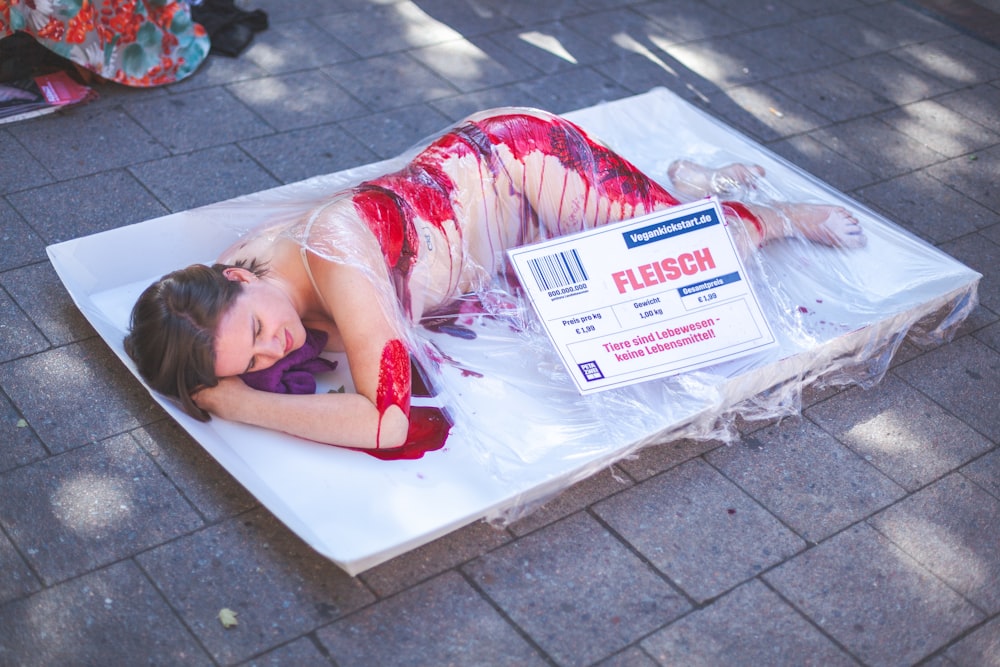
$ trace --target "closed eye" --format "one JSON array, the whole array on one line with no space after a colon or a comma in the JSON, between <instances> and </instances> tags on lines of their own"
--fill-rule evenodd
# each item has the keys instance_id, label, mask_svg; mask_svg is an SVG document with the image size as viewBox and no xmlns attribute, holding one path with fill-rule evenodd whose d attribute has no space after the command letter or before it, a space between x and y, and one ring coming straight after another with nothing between
<instances>
[{"instance_id":1,"label":"closed eye","mask_svg":"<svg viewBox=\"0 0 1000 667\"><path fill-rule=\"evenodd\" d=\"M260 321L255 318L254 320L253 337L253 343L255 344L261 333L262 329L262 325ZM253 355L250 360L245 371L246 372L252 371L256 364L256 357L257 356Z\"/></svg>"}]
</instances>

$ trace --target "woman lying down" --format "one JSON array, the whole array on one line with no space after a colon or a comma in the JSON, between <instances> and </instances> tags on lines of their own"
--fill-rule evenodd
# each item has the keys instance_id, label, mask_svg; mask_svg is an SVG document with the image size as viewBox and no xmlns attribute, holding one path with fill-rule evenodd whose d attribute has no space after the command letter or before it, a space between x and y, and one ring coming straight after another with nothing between
<instances>
[{"instance_id":1,"label":"woman lying down","mask_svg":"<svg viewBox=\"0 0 1000 667\"><path fill-rule=\"evenodd\" d=\"M211 415L284 432L323 443L367 450L391 450L431 436L410 409L411 373L407 328L447 311L461 295L481 290L503 271L506 249L635 217L699 197L750 189L763 172L760 167L735 164L713 170L682 160L669 166L674 195L567 120L538 110L496 109L470 117L426 146L403 168L333 195L301 219L253 232L223 253L214 266L196 265L170 273L146 289L134 307L125 347L149 386L178 401L187 413L206 422ZM774 239L797 235L822 245L851 248L866 244L857 219L842 207L812 204L722 202L729 232L744 255ZM260 380L293 355L313 357L323 350L345 352L357 393L278 393Z\"/></svg>"}]
</instances>

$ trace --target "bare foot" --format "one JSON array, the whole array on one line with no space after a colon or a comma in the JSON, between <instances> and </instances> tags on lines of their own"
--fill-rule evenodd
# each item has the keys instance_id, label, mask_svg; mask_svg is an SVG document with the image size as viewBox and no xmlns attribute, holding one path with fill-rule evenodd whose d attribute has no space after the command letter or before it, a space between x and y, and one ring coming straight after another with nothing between
<instances>
[{"instance_id":1,"label":"bare foot","mask_svg":"<svg viewBox=\"0 0 1000 667\"><path fill-rule=\"evenodd\" d=\"M810 241L831 247L860 248L866 245L867 239L857 219L846 209L840 206L798 203L790 204L779 204L780 209L791 223L792 227ZM787 235L784 225L773 226L768 223L768 238L779 238Z\"/></svg>"}]
</instances>

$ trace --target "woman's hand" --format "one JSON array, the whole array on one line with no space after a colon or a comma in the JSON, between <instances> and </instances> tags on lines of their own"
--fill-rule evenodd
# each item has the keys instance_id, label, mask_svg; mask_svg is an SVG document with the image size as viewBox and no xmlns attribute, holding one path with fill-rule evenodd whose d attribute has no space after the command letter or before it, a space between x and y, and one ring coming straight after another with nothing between
<instances>
[{"instance_id":1,"label":"woman's hand","mask_svg":"<svg viewBox=\"0 0 1000 667\"><path fill-rule=\"evenodd\" d=\"M206 387L197 391L192 397L197 406L214 415L224 419L240 421L237 411L238 407L242 405L249 393L256 391L249 387L238 377L227 377L220 379L218 384L213 387Z\"/></svg>"}]
</instances>

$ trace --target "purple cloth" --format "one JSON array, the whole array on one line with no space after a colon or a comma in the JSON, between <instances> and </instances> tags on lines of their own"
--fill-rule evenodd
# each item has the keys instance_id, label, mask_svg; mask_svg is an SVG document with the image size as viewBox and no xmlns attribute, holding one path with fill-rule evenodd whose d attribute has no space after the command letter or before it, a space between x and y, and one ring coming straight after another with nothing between
<instances>
[{"instance_id":1,"label":"purple cloth","mask_svg":"<svg viewBox=\"0 0 1000 667\"><path fill-rule=\"evenodd\" d=\"M315 374L331 371L336 368L337 363L320 357L328 338L327 333L319 330L307 329L306 341L301 347L293 351L273 365L265 369L240 375L241 379L249 386L255 389L275 393L298 394L316 393Z\"/></svg>"}]
</instances>

